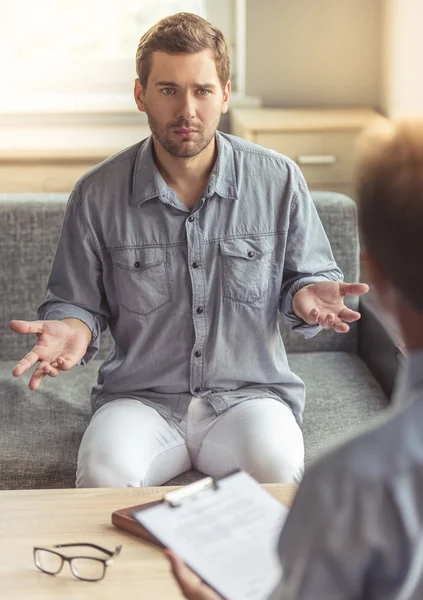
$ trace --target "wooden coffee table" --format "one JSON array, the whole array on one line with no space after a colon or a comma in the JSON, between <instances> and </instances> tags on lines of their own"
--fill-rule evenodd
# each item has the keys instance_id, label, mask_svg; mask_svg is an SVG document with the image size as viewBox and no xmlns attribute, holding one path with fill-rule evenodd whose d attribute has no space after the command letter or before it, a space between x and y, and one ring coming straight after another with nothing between
<instances>
[{"instance_id":1,"label":"wooden coffee table","mask_svg":"<svg viewBox=\"0 0 423 600\"><path fill-rule=\"evenodd\" d=\"M160 549L111 525L111 514L113 510L161 498L163 494L174 488L166 487L150 488L96 489L34 490L0 491L0 597L9 600L19 599L32 600L64 599L81 600L85 599L118 600L172 600L182 597L170 574L169 566ZM107 570L105 578L97 583L84 582L74 578L66 562L58 576L49 576L39 571L33 564L33 546L48 545L71 542L88 542L98 544L111 550L122 543L121 554ZM284 504L289 505L295 492L294 486L275 484L263 486Z\"/></svg>"}]
</instances>

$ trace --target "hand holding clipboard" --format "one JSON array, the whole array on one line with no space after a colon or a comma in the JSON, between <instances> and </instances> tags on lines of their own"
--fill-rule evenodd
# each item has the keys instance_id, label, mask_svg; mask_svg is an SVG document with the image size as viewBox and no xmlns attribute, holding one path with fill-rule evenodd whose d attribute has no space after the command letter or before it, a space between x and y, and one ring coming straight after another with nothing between
<instances>
[{"instance_id":1,"label":"hand holding clipboard","mask_svg":"<svg viewBox=\"0 0 423 600\"><path fill-rule=\"evenodd\" d=\"M134 511L133 516L156 540L179 555L185 563L222 597L228 600L262 600L269 596L279 579L281 574L277 551L277 544L281 528L288 510L274 498L246 473L240 471L218 480L207 478L180 489L169 492L160 503Z\"/></svg>"}]
</instances>

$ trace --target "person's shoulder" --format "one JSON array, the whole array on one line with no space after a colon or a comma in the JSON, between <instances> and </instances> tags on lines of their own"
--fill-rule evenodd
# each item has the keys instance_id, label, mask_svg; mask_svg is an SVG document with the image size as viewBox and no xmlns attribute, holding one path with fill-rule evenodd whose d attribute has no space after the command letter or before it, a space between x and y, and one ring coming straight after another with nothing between
<instances>
[{"instance_id":1,"label":"person's shoulder","mask_svg":"<svg viewBox=\"0 0 423 600\"><path fill-rule=\"evenodd\" d=\"M406 403L401 407L390 407L363 430L358 434L353 434L341 443L335 444L319 459L314 463L310 470L310 478L316 481L329 477L334 483L340 483L347 480L357 487L389 484L399 475L412 475L423 467L423 436L421 436L420 424L423 417L423 399Z\"/></svg>"},{"instance_id":2,"label":"person's shoulder","mask_svg":"<svg viewBox=\"0 0 423 600\"><path fill-rule=\"evenodd\" d=\"M132 176L136 162L138 156L141 148L148 142L147 138L112 155L93 167L81 176L76 183L74 189L78 196L81 197L88 191L93 188L100 190L106 186L109 188L126 181Z\"/></svg>"},{"instance_id":3,"label":"person's shoulder","mask_svg":"<svg viewBox=\"0 0 423 600\"><path fill-rule=\"evenodd\" d=\"M267 148L228 133L219 132L224 142L229 145L233 152L235 160L245 162L249 166L257 165L261 168L266 167L270 169L280 168L292 171L296 176L300 171L298 165L290 158L272 149Z\"/></svg>"}]
</instances>

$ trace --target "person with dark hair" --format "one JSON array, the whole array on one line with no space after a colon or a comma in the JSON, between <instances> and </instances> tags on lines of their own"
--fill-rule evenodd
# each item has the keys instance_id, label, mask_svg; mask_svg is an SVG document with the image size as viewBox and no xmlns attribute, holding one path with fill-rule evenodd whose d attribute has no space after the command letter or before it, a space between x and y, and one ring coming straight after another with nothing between
<instances>
[{"instance_id":1,"label":"person with dark hair","mask_svg":"<svg viewBox=\"0 0 423 600\"><path fill-rule=\"evenodd\" d=\"M279 548L283 576L270 600L421 600L423 593L423 287L418 274L423 253L423 121L381 122L362 135L357 172L357 193L359 205L359 225L367 251L372 280L382 305L397 320L409 355L398 381L391 407L359 435L334 448L308 469L300 485L281 534ZM193 575L176 555L167 552L175 576L186 598L193 600L218 600L219 596Z\"/></svg>"},{"instance_id":2,"label":"person with dark hair","mask_svg":"<svg viewBox=\"0 0 423 600\"><path fill-rule=\"evenodd\" d=\"M37 364L28 386L35 390L43 379L89 361L98 351L101 332L108 326L116 344L99 370L98 382L92 392L93 415L80 445L76 486L84 487L157 486L193 467L208 475L219 476L240 467L262 482L299 482L303 471L304 449L300 427L304 404L304 383L290 371L278 326L278 310L283 312L294 328L308 337L325 327L343 333L361 316L344 305L344 296L365 294L366 284L345 284L301 173L295 163L277 153L217 131L220 118L228 109L231 88L228 50L222 33L199 15L180 13L161 20L141 37L136 56L135 100L139 110L147 115L151 136L99 164L78 181L70 197L48 284L47 295L34 322L12 321L10 325L15 332L39 336L35 347L12 371L17 377Z\"/></svg>"}]
</instances>

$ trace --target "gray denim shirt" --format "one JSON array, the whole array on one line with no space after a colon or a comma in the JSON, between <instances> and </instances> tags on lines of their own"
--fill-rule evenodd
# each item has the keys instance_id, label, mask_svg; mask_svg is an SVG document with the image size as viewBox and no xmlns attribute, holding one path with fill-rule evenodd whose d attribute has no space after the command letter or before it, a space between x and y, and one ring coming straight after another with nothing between
<instances>
[{"instance_id":1,"label":"gray denim shirt","mask_svg":"<svg viewBox=\"0 0 423 600\"><path fill-rule=\"evenodd\" d=\"M320 328L307 326L292 312L292 297L302 286L320 280L342 280L342 274L334 260L329 243L303 178L297 166L285 156L229 135L217 133L218 156L207 186L193 210L187 208L163 179L154 162L152 138L148 138L101 163L78 181L70 197L48 284L47 296L38 313L40 319L78 318L90 328L93 338L82 363L91 359L99 348L100 334L108 325L116 345L100 368L98 382L92 393L93 410L118 397L138 398L155 407L166 417L182 419L193 395L205 396L218 415L243 400L270 396L286 403L301 423L305 395L303 381L290 371L278 326L278 311L282 310L293 326L307 336L313 336Z\"/></svg>"},{"instance_id":2,"label":"gray denim shirt","mask_svg":"<svg viewBox=\"0 0 423 600\"><path fill-rule=\"evenodd\" d=\"M282 532L279 547L284 575L270 600L421 600L423 596L423 349L410 355L396 388L392 405L359 436L352 438L307 469Z\"/></svg>"}]
</instances>

